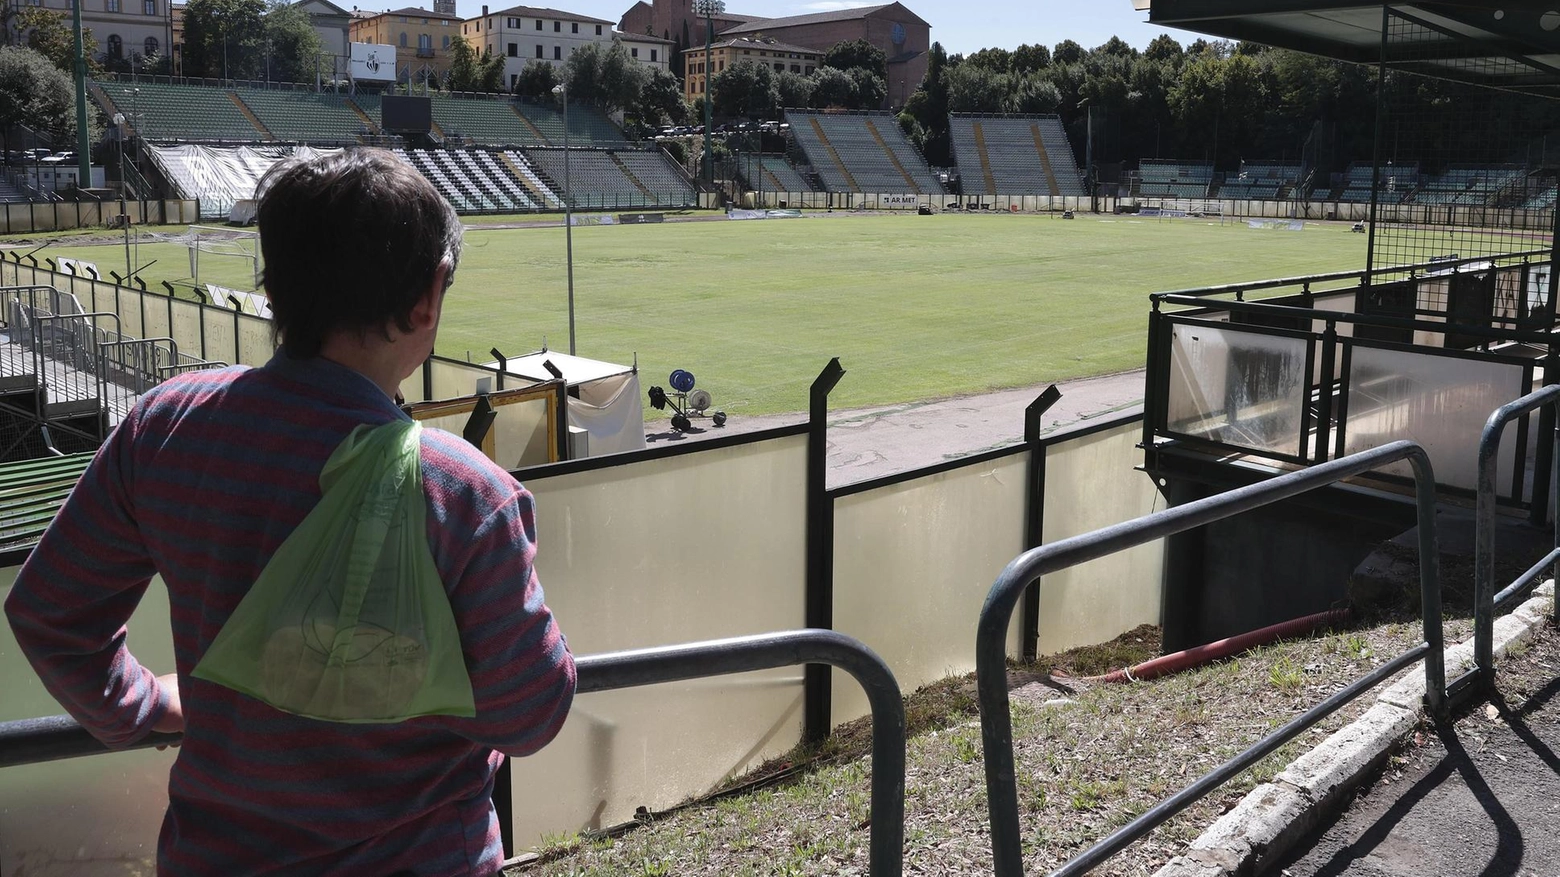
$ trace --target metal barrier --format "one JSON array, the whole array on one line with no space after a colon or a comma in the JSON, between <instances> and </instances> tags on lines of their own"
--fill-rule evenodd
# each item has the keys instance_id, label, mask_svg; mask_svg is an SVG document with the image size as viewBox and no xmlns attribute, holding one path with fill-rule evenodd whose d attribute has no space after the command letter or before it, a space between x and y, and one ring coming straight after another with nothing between
<instances>
[{"instance_id":1,"label":"metal barrier","mask_svg":"<svg viewBox=\"0 0 1560 877\"><path fill-rule=\"evenodd\" d=\"M99 345L100 371L106 379L136 395L143 394L159 384L164 378L163 370L172 366L163 364L178 359L177 345L173 338L164 337L105 341Z\"/></svg>"},{"instance_id":2,"label":"metal barrier","mask_svg":"<svg viewBox=\"0 0 1560 877\"><path fill-rule=\"evenodd\" d=\"M1540 442L1546 434L1552 436L1553 460L1560 460L1560 431L1556 431L1557 405L1560 401L1560 385L1551 385L1521 397L1492 412L1485 425L1478 448L1478 476L1475 519L1475 669L1452 684L1454 691L1475 676L1485 682L1493 682L1493 624L1495 612L1528 590L1547 569L1560 582L1560 478L1550 478L1549 507L1555 534L1555 546L1546 556L1498 593L1494 591L1494 560L1497 454L1504 430L1509 423L1543 407L1538 433ZM1534 520L1541 520L1542 503L1533 496ZM1518 460L1522 457L1523 449L1518 447Z\"/></svg>"},{"instance_id":3,"label":"metal barrier","mask_svg":"<svg viewBox=\"0 0 1560 877\"><path fill-rule=\"evenodd\" d=\"M98 328L93 320L101 318L114 321L117 335L118 315L106 312L95 312L64 315L30 315L30 332L34 371L42 385L60 392L55 402L96 400L106 405L106 378L103 372L100 353L107 331ZM57 323L64 324L58 329L51 328ZM45 373L45 365L52 365Z\"/></svg>"},{"instance_id":4,"label":"metal barrier","mask_svg":"<svg viewBox=\"0 0 1560 877\"><path fill-rule=\"evenodd\" d=\"M828 664L850 673L865 689L872 709L872 744L869 859L872 877L899 877L902 872L905 783L905 715L899 687L890 669L871 649L845 634L819 629L804 629L580 657L576 659L579 693L597 692L805 664ZM110 751L68 715L0 723L0 768L103 753ZM129 748L144 748L178 742L177 734L151 734Z\"/></svg>"},{"instance_id":5,"label":"metal barrier","mask_svg":"<svg viewBox=\"0 0 1560 877\"><path fill-rule=\"evenodd\" d=\"M981 613L977 631L977 679L995 873L1000 877L1021 877L1023 871L1005 645L1013 610L1029 585L1044 575L1286 499L1401 460L1409 460L1415 476L1425 641L1361 678L1071 860L1052 875L1075 875L1089 870L1372 687L1421 658L1425 660L1428 705L1432 712L1441 712L1445 689L1437 544L1435 533L1435 483L1429 456L1416 442L1398 441L1373 449L1030 550L1011 561L994 583Z\"/></svg>"}]
</instances>

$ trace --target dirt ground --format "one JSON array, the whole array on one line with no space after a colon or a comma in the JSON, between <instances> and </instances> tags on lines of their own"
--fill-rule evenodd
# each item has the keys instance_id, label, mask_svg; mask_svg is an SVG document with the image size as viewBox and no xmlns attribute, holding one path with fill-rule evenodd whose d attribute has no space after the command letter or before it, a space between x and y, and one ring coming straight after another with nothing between
<instances>
[{"instance_id":1,"label":"dirt ground","mask_svg":"<svg viewBox=\"0 0 1560 877\"><path fill-rule=\"evenodd\" d=\"M829 418L828 485L834 487L923 467L1021 441L1025 409L1049 384L1029 387L955 398L831 412ZM1058 383L1062 397L1044 416L1043 429L1047 432L1101 416L1137 410L1144 396L1144 372L1139 370ZM694 441L805 422L805 413L733 418L722 428L714 428L706 418L694 419L694 429L685 434L672 431L666 421L647 423L647 440L652 447L669 442Z\"/></svg>"}]
</instances>

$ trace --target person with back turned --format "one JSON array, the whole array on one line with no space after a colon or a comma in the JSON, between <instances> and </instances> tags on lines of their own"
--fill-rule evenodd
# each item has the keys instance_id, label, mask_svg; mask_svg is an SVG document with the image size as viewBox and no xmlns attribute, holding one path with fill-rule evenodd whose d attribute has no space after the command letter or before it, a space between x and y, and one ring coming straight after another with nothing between
<instances>
[{"instance_id":1,"label":"person with back turned","mask_svg":"<svg viewBox=\"0 0 1560 877\"><path fill-rule=\"evenodd\" d=\"M4 607L18 643L50 692L95 736L111 748L133 745L154 731L183 732L157 852L159 875L490 875L498 872L502 853L491 793L502 758L535 753L559 732L575 691L574 663L534 573L535 525L532 497L517 481L454 435L415 428L392 401L398 387L429 356L461 251L459 219L430 183L387 151L353 149L276 166L261 183L258 219L273 326L281 345L267 365L192 372L170 380L144 396L110 436L20 573ZM411 471L420 474L426 547L453 620L455 659L469 679L468 714L421 714L398 721L329 721L282 709L194 671L287 538L322 500L322 470L354 435L401 421L416 453ZM176 673L157 677L130 653L125 625L155 574L168 588Z\"/></svg>"}]
</instances>

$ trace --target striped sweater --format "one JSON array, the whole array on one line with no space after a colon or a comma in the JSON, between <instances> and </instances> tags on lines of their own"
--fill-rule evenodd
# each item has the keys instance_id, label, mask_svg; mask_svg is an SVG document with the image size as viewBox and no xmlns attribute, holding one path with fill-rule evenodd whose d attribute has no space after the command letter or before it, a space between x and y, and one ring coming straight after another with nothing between
<instances>
[{"instance_id":1,"label":"striped sweater","mask_svg":"<svg viewBox=\"0 0 1560 877\"><path fill-rule=\"evenodd\" d=\"M111 747L142 739L165 710L153 673L130 654L125 625L155 572L166 582L186 734L169 779L169 804L157 848L160 875L342 874L385 875L404 870L422 877L497 873L502 854L490 792L502 758L533 753L556 736L576 687L573 662L534 573L535 537L533 499L513 478L453 435L424 429L421 446L429 544L458 622L477 709L475 718L423 717L397 724L335 724L300 718L189 674L269 558L320 498L318 476L329 455L357 423L378 424L406 416L368 378L323 359L293 360L280 353L262 369L232 368L184 375L150 392L110 437L19 574L5 608L19 645L51 693L91 732Z\"/></svg>"}]
</instances>

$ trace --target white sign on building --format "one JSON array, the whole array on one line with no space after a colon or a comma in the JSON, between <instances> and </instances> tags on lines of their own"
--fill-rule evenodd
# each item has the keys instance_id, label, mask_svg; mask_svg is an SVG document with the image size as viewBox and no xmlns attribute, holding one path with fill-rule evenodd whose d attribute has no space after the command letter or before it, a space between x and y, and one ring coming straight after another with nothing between
<instances>
[{"instance_id":1,"label":"white sign on building","mask_svg":"<svg viewBox=\"0 0 1560 877\"><path fill-rule=\"evenodd\" d=\"M364 43L352 43L350 55L350 74L352 79L360 81L370 81L387 82L396 80L396 46Z\"/></svg>"}]
</instances>

